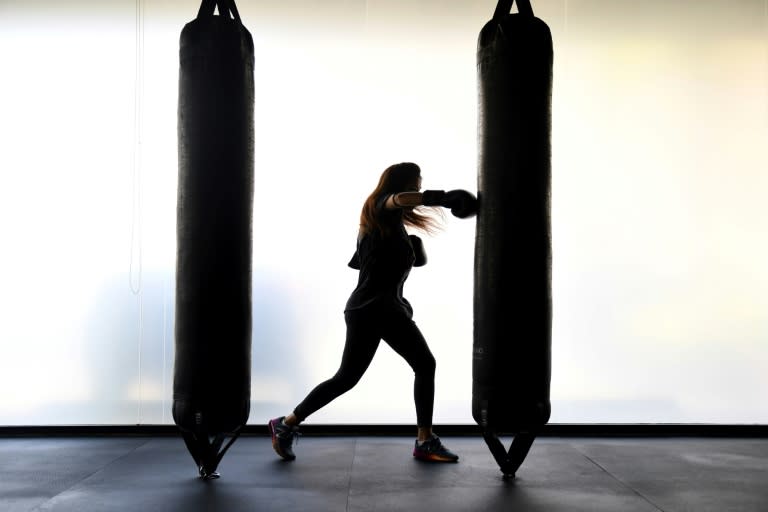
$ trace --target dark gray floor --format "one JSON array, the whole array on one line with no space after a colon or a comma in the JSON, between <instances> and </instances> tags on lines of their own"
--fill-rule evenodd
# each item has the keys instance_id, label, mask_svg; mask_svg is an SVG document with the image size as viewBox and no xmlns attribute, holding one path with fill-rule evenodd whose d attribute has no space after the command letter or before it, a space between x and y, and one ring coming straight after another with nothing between
<instances>
[{"instance_id":1,"label":"dark gray floor","mask_svg":"<svg viewBox=\"0 0 768 512\"><path fill-rule=\"evenodd\" d=\"M5 511L225 511L394 511L427 510L438 512L461 511L591 511L631 512L635 511L768 512L768 439L654 438L599 439L591 438L538 438L514 481L505 481L481 439L470 437L443 437L444 443L462 456L458 464L423 464L411 458L412 438L390 437L303 437L298 444L296 462L278 461L267 437L251 436L238 439L220 464L221 480L202 482L180 437L0 438L0 510Z\"/></svg>"}]
</instances>

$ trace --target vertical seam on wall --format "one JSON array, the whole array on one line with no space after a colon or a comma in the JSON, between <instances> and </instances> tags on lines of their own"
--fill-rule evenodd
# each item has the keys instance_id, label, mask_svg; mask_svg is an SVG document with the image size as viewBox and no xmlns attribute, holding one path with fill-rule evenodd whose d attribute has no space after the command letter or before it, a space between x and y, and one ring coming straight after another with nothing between
<instances>
[{"instance_id":1,"label":"vertical seam on wall","mask_svg":"<svg viewBox=\"0 0 768 512\"><path fill-rule=\"evenodd\" d=\"M128 278L131 292L137 296L138 316L138 335L137 350L138 354L137 407L137 425L142 422L142 353L143 331L143 303L141 291L142 283L142 255L141 188L143 108L144 64L144 0L135 0L135 59L133 149L132 183L131 198L132 204L130 246L130 257ZM134 287L134 257L138 268Z\"/></svg>"}]
</instances>

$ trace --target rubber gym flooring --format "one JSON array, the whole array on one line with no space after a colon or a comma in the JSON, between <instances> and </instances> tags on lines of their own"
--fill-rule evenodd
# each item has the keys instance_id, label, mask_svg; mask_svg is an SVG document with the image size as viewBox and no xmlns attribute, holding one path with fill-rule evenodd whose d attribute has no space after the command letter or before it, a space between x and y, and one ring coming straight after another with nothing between
<instances>
[{"instance_id":1,"label":"rubber gym flooring","mask_svg":"<svg viewBox=\"0 0 768 512\"><path fill-rule=\"evenodd\" d=\"M278 459L267 436L243 436L235 442L218 467L222 478L203 482L181 439L173 436L11 437L0 438L0 511L132 511L224 511L425 511L438 512L461 511L631 512L635 511L768 512L768 438L576 438L544 437L537 439L514 480L505 481L482 439L469 436L443 437L443 443L461 456L457 464L428 464L412 459L413 437L353 437L303 436L296 447L297 460L289 463Z\"/></svg>"}]
</instances>

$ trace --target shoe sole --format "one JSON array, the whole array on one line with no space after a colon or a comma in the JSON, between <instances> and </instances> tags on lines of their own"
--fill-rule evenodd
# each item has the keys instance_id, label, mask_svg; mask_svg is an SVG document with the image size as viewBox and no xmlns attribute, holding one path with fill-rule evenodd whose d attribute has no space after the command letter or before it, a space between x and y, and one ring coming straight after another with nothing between
<instances>
[{"instance_id":1,"label":"shoe sole","mask_svg":"<svg viewBox=\"0 0 768 512\"><path fill-rule=\"evenodd\" d=\"M418 460L429 462L445 462L449 463L458 462L458 457L455 458L451 457L442 457L438 455L431 455L427 454L427 455L418 454L414 453L413 456Z\"/></svg>"}]
</instances>

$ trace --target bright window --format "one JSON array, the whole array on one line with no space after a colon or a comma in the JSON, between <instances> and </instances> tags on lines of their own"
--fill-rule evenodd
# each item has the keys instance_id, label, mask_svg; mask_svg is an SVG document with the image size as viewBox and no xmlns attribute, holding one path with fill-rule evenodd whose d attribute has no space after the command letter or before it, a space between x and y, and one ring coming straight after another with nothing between
<instances>
[{"instance_id":1,"label":"bright window","mask_svg":"<svg viewBox=\"0 0 768 512\"><path fill-rule=\"evenodd\" d=\"M767 423L768 414L768 202L768 2L563 0L533 0L534 12L551 26L555 49L553 107L553 199L554 295L552 423ZM0 424L170 424L173 360L178 42L181 27L196 15L199 3L152 0L96 2L25 0L0 3L0 178L0 229L4 247L0 261ZM491 1L439 2L416 0L324 1L322 10L274 0L238 3L242 19L254 36L256 100L252 415L249 424L289 412L314 385L336 372L344 340L343 305L357 278L346 264L354 248L360 206L386 165L413 160L422 166L425 188L476 188L476 37L496 5ZM448 218L442 234L424 238L430 264L413 272L405 290L437 361L435 422L471 424L472 277L475 222ZM359 385L310 419L317 423L414 423L411 369L384 344Z\"/></svg>"}]
</instances>

